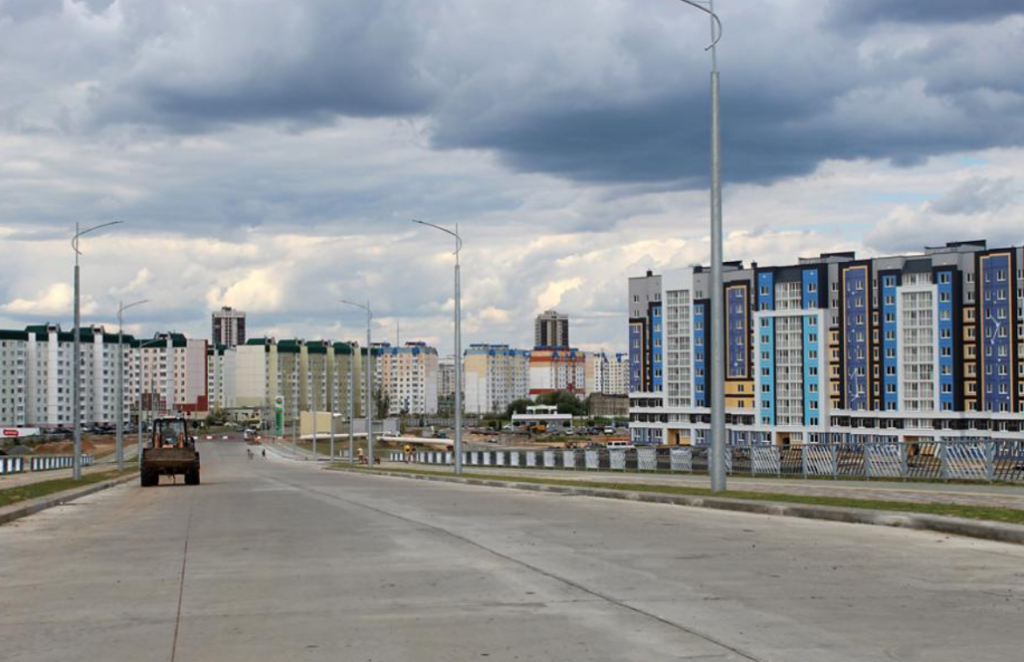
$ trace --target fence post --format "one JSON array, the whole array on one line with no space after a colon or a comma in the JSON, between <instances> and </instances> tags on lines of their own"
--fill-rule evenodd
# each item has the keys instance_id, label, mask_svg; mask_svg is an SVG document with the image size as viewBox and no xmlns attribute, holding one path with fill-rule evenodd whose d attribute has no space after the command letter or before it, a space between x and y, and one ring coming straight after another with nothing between
<instances>
[{"instance_id":1,"label":"fence post","mask_svg":"<svg viewBox=\"0 0 1024 662\"><path fill-rule=\"evenodd\" d=\"M939 442L940 468L940 476L943 481L948 481L948 468L947 447L947 443Z\"/></svg>"},{"instance_id":2,"label":"fence post","mask_svg":"<svg viewBox=\"0 0 1024 662\"><path fill-rule=\"evenodd\" d=\"M838 454L836 446L830 443L829 446L831 458L831 465L833 478L835 481L838 477Z\"/></svg>"},{"instance_id":3,"label":"fence post","mask_svg":"<svg viewBox=\"0 0 1024 662\"><path fill-rule=\"evenodd\" d=\"M909 452L907 443L905 442L898 442L898 446L900 454L901 468L901 477L903 482L906 482L909 476Z\"/></svg>"},{"instance_id":4,"label":"fence post","mask_svg":"<svg viewBox=\"0 0 1024 662\"><path fill-rule=\"evenodd\" d=\"M864 477L866 479L870 479L871 473L871 459L870 446L871 442L867 440L862 441L862 448L863 464L862 462Z\"/></svg>"},{"instance_id":5,"label":"fence post","mask_svg":"<svg viewBox=\"0 0 1024 662\"><path fill-rule=\"evenodd\" d=\"M994 462L998 441L992 440L985 442L980 442L984 444L986 458L986 476L989 483L993 482L995 471Z\"/></svg>"},{"instance_id":6,"label":"fence post","mask_svg":"<svg viewBox=\"0 0 1024 662\"><path fill-rule=\"evenodd\" d=\"M806 479L808 474L807 467L807 448L806 444L802 444L800 447L802 474L803 478Z\"/></svg>"}]
</instances>

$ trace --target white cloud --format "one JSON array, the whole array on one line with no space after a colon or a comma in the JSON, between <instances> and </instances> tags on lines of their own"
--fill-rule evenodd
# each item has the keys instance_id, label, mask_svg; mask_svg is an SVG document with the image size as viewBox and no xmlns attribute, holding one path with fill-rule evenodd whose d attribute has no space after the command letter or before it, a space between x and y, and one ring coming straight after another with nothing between
<instances>
[{"instance_id":1,"label":"white cloud","mask_svg":"<svg viewBox=\"0 0 1024 662\"><path fill-rule=\"evenodd\" d=\"M11 314L43 316L66 315L73 312L74 295L72 286L66 283L53 283L34 299L16 298L1 307L3 311ZM91 297L85 296L81 302L81 314L90 315L94 313L97 307L95 302Z\"/></svg>"}]
</instances>

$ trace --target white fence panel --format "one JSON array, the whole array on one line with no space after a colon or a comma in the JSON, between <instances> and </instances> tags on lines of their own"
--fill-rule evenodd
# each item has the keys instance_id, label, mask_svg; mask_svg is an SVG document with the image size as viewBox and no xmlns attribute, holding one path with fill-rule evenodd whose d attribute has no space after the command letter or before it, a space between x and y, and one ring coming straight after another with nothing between
<instances>
[{"instance_id":1,"label":"white fence panel","mask_svg":"<svg viewBox=\"0 0 1024 662\"><path fill-rule=\"evenodd\" d=\"M754 446L752 452L752 473L757 474L778 474L780 471L780 456L777 448L773 445L767 446Z\"/></svg>"},{"instance_id":2,"label":"white fence panel","mask_svg":"<svg viewBox=\"0 0 1024 662\"><path fill-rule=\"evenodd\" d=\"M657 452L655 448L651 447L642 447L637 449L637 466L639 471L655 471L657 468Z\"/></svg>"},{"instance_id":3,"label":"white fence panel","mask_svg":"<svg viewBox=\"0 0 1024 662\"><path fill-rule=\"evenodd\" d=\"M831 446L812 445L803 446L804 471L806 475L832 476L836 474L835 455Z\"/></svg>"},{"instance_id":4,"label":"white fence panel","mask_svg":"<svg viewBox=\"0 0 1024 662\"><path fill-rule=\"evenodd\" d=\"M670 448L670 467L671 471L675 471L692 472L692 448L684 447L686 448Z\"/></svg>"},{"instance_id":5,"label":"white fence panel","mask_svg":"<svg viewBox=\"0 0 1024 662\"><path fill-rule=\"evenodd\" d=\"M987 444L980 442L952 442L945 444L946 478L969 480L988 480Z\"/></svg>"},{"instance_id":6,"label":"white fence panel","mask_svg":"<svg viewBox=\"0 0 1024 662\"><path fill-rule=\"evenodd\" d=\"M537 467L537 453L534 451L525 451L526 461L526 467Z\"/></svg>"},{"instance_id":7,"label":"white fence panel","mask_svg":"<svg viewBox=\"0 0 1024 662\"><path fill-rule=\"evenodd\" d=\"M562 460L564 468L576 469L576 450L562 450Z\"/></svg>"},{"instance_id":8,"label":"white fence panel","mask_svg":"<svg viewBox=\"0 0 1024 662\"><path fill-rule=\"evenodd\" d=\"M599 469L600 465L599 462L599 452L596 450L585 450L585 468L589 470L592 469Z\"/></svg>"},{"instance_id":9,"label":"white fence panel","mask_svg":"<svg viewBox=\"0 0 1024 662\"><path fill-rule=\"evenodd\" d=\"M609 452L610 460L610 468L613 470L625 470L625 451L621 449L614 449Z\"/></svg>"},{"instance_id":10,"label":"white fence panel","mask_svg":"<svg viewBox=\"0 0 1024 662\"><path fill-rule=\"evenodd\" d=\"M898 478L903 476L903 449L898 443L873 443L866 446L869 460L869 477L889 477Z\"/></svg>"},{"instance_id":11,"label":"white fence panel","mask_svg":"<svg viewBox=\"0 0 1024 662\"><path fill-rule=\"evenodd\" d=\"M555 468L555 452L552 450L544 450L543 453L543 466L547 468Z\"/></svg>"}]
</instances>

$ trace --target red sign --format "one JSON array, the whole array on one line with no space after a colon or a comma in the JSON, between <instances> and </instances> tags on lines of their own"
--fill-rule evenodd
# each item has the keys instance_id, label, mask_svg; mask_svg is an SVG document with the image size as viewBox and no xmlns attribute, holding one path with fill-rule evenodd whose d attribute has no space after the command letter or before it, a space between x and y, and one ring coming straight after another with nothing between
<instances>
[{"instance_id":1,"label":"red sign","mask_svg":"<svg viewBox=\"0 0 1024 662\"><path fill-rule=\"evenodd\" d=\"M8 437L17 437L20 435L19 430L13 429L3 429L3 436Z\"/></svg>"}]
</instances>

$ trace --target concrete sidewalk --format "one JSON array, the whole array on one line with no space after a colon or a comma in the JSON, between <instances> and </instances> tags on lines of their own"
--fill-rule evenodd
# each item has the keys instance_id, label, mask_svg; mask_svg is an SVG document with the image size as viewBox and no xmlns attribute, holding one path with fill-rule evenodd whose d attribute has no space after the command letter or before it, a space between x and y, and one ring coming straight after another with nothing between
<instances>
[{"instance_id":1,"label":"concrete sidewalk","mask_svg":"<svg viewBox=\"0 0 1024 662\"><path fill-rule=\"evenodd\" d=\"M990 507L1003 507L1024 510L1024 486L976 484L926 483L879 481L856 481L817 479L755 478L730 476L727 483L730 490L764 493L923 503L967 505ZM464 465L464 472L473 474L549 478L570 481L588 481L704 488L710 487L707 475L669 474L551 469L500 468ZM384 462L382 468L414 467L418 469L443 472L451 471L451 467L433 465Z\"/></svg>"}]
</instances>

